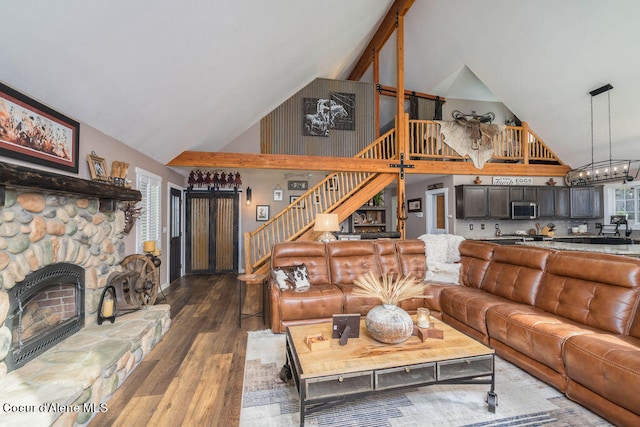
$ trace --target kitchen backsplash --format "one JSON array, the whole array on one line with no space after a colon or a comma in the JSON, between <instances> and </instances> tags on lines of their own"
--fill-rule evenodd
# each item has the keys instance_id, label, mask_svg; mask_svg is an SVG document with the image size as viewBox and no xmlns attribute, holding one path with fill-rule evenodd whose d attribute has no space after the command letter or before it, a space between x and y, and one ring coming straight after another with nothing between
<instances>
[{"instance_id":1,"label":"kitchen backsplash","mask_svg":"<svg viewBox=\"0 0 640 427\"><path fill-rule=\"evenodd\" d=\"M498 224L502 235L512 235L519 231L525 231L527 234L531 229L536 230L536 222L542 227L551 223L555 226L555 236L565 236L572 235L571 228L587 223L587 233L597 235L600 230L596 228L596 223L602 220L553 220L553 221L542 219L529 221L525 220L505 220L501 221L493 219L479 220L462 220L458 219L456 222L456 233L470 239L489 238L496 235L496 224ZM620 229L621 236L624 236L624 225ZM633 234L640 235L640 231ZM481 226L484 225L484 230Z\"/></svg>"}]
</instances>

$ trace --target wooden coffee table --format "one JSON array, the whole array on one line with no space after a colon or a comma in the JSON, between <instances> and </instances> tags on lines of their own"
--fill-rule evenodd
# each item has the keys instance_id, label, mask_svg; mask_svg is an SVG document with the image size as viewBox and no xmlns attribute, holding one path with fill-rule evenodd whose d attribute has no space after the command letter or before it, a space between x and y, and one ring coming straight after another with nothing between
<instances>
[{"instance_id":1,"label":"wooden coffee table","mask_svg":"<svg viewBox=\"0 0 640 427\"><path fill-rule=\"evenodd\" d=\"M415 336L400 344L384 344L371 338L366 330L363 319L360 323L360 338L350 338L346 346L340 346L338 339L331 339L332 324L326 323L288 327L286 331L286 363L281 372L281 379L293 378L298 389L300 402L300 425L304 426L305 415L336 404L387 390L434 384L491 384L486 401L490 412L494 412L497 404L494 375L494 350L489 348L435 318L435 327L444 331L444 339L427 339L423 342ZM330 347L311 351L305 342L305 337L321 334L331 340Z\"/></svg>"}]
</instances>

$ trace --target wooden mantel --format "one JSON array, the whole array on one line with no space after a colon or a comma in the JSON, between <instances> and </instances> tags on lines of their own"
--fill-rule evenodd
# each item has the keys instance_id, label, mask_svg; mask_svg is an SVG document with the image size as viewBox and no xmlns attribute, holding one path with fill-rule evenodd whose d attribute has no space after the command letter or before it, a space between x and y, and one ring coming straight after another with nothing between
<instances>
[{"instance_id":1,"label":"wooden mantel","mask_svg":"<svg viewBox=\"0 0 640 427\"><path fill-rule=\"evenodd\" d=\"M117 186L107 183L79 178L2 162L0 162L0 195L0 206L4 205L4 189L9 188L26 188L96 198L100 199L101 205L101 210L115 210L115 202L120 201L140 201L142 197L141 193L137 190Z\"/></svg>"}]
</instances>

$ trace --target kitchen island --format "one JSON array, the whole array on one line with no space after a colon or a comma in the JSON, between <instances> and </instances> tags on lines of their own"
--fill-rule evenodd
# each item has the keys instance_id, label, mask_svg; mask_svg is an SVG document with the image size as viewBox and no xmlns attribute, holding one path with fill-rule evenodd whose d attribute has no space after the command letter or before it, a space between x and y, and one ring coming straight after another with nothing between
<instances>
[{"instance_id":1,"label":"kitchen island","mask_svg":"<svg viewBox=\"0 0 640 427\"><path fill-rule=\"evenodd\" d=\"M527 242L518 241L517 244L540 247L545 248L559 250L581 251L621 255L632 257L640 258L640 243L634 244L597 244L564 242L552 240L546 241L525 241Z\"/></svg>"}]
</instances>

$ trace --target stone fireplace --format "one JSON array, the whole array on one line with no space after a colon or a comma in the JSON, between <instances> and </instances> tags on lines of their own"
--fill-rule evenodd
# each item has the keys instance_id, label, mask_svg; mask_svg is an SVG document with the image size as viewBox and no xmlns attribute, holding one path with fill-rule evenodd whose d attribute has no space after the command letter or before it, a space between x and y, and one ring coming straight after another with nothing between
<instances>
[{"instance_id":1,"label":"stone fireplace","mask_svg":"<svg viewBox=\"0 0 640 427\"><path fill-rule=\"evenodd\" d=\"M60 263L73 265L78 271L82 270L82 290L77 290L78 296L83 295L81 324L96 324L96 312L102 290L106 285L109 274L122 269L118 262L125 256L121 221L118 212L99 212L99 200L72 196L14 190L5 190L5 206L0 209L0 279L2 286L0 293L0 337L0 378L14 366L14 361L6 359L13 347L14 329L17 318L15 312L17 301L12 303L12 296L23 295L25 289L31 289L33 277L38 278L41 270ZM22 307L24 314L28 307Z\"/></svg>"},{"instance_id":2,"label":"stone fireplace","mask_svg":"<svg viewBox=\"0 0 640 427\"><path fill-rule=\"evenodd\" d=\"M97 310L102 292L112 275L124 271L120 263L127 255L123 239L125 226L124 203L141 199L138 191L8 164L0 162L0 401L12 408L34 408L33 412L4 412L2 423L9 425L85 425L97 412L108 408L105 402L167 331L170 324L169 305L155 305L117 317L116 322L97 325Z\"/></svg>"},{"instance_id":3,"label":"stone fireplace","mask_svg":"<svg viewBox=\"0 0 640 427\"><path fill-rule=\"evenodd\" d=\"M84 269L74 264L66 263L56 263L42 268L28 275L25 279L9 290L9 314L5 323L12 334L12 344L5 361L9 371L20 367L81 329L85 322L84 306L85 290Z\"/></svg>"}]
</instances>

